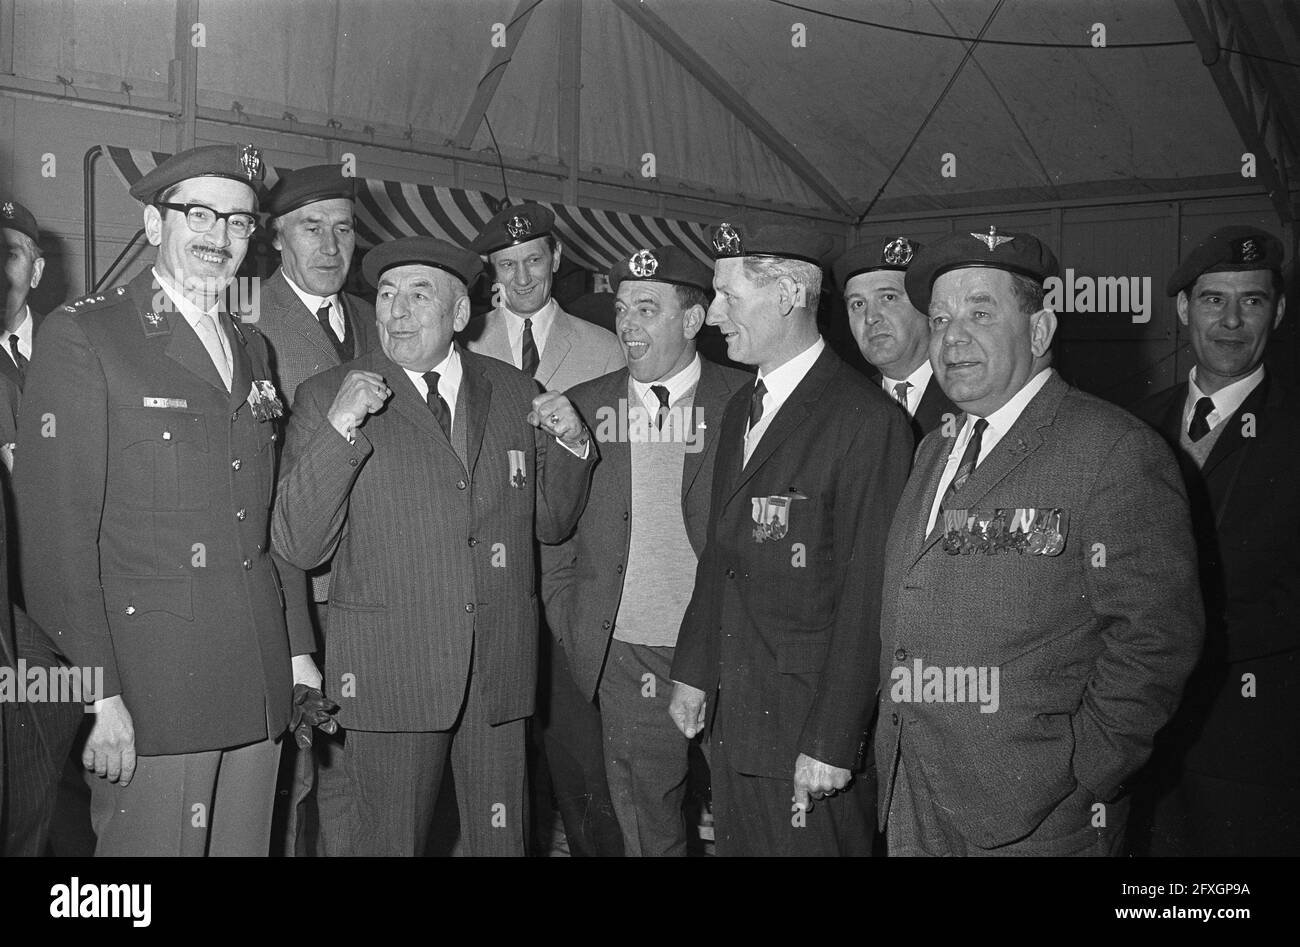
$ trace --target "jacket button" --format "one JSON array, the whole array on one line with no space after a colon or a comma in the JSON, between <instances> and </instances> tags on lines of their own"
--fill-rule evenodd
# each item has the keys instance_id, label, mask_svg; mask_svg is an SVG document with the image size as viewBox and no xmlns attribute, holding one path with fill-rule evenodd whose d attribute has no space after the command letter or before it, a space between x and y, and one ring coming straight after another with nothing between
<instances>
[{"instance_id":1,"label":"jacket button","mask_svg":"<svg viewBox=\"0 0 1300 947\"><path fill-rule=\"evenodd\" d=\"M241 469L241 459L237 458L231 461L231 465L232 469L237 471Z\"/></svg>"},{"instance_id":2,"label":"jacket button","mask_svg":"<svg viewBox=\"0 0 1300 947\"><path fill-rule=\"evenodd\" d=\"M232 413L231 418L231 422L237 422L239 415L238 409Z\"/></svg>"},{"instance_id":3,"label":"jacket button","mask_svg":"<svg viewBox=\"0 0 1300 947\"><path fill-rule=\"evenodd\" d=\"M629 518L629 513L625 511L623 515L623 518L626 522Z\"/></svg>"},{"instance_id":4,"label":"jacket button","mask_svg":"<svg viewBox=\"0 0 1300 947\"><path fill-rule=\"evenodd\" d=\"M611 627L611 623L608 619L602 622L602 629L607 630Z\"/></svg>"},{"instance_id":5,"label":"jacket button","mask_svg":"<svg viewBox=\"0 0 1300 947\"><path fill-rule=\"evenodd\" d=\"M252 565L251 559L245 558L242 562L243 568L246 570L250 570Z\"/></svg>"},{"instance_id":6,"label":"jacket button","mask_svg":"<svg viewBox=\"0 0 1300 947\"><path fill-rule=\"evenodd\" d=\"M479 542L476 538L472 536L468 538L468 544L471 548L477 546Z\"/></svg>"},{"instance_id":7,"label":"jacket button","mask_svg":"<svg viewBox=\"0 0 1300 947\"><path fill-rule=\"evenodd\" d=\"M725 573L727 578L731 579L735 577L735 573L734 569L728 568Z\"/></svg>"},{"instance_id":8,"label":"jacket button","mask_svg":"<svg viewBox=\"0 0 1300 947\"><path fill-rule=\"evenodd\" d=\"M891 723L897 727L899 720L898 712L891 713Z\"/></svg>"},{"instance_id":9,"label":"jacket button","mask_svg":"<svg viewBox=\"0 0 1300 947\"><path fill-rule=\"evenodd\" d=\"M906 660L907 656L906 650L902 648L898 648L895 652L894 656L896 660L901 662Z\"/></svg>"},{"instance_id":10,"label":"jacket button","mask_svg":"<svg viewBox=\"0 0 1300 947\"><path fill-rule=\"evenodd\" d=\"M616 566L616 574L622 574L624 570L624 565L620 564Z\"/></svg>"},{"instance_id":11,"label":"jacket button","mask_svg":"<svg viewBox=\"0 0 1300 947\"><path fill-rule=\"evenodd\" d=\"M350 458L349 462L350 466L356 467L358 464L358 459L354 457L355 458Z\"/></svg>"},{"instance_id":12,"label":"jacket button","mask_svg":"<svg viewBox=\"0 0 1300 947\"><path fill-rule=\"evenodd\" d=\"M458 490L463 490L467 489L467 482L463 479L458 481L456 485Z\"/></svg>"},{"instance_id":13,"label":"jacket button","mask_svg":"<svg viewBox=\"0 0 1300 947\"><path fill-rule=\"evenodd\" d=\"M235 513L237 521L243 521L246 517L246 509L241 508Z\"/></svg>"},{"instance_id":14,"label":"jacket button","mask_svg":"<svg viewBox=\"0 0 1300 947\"><path fill-rule=\"evenodd\" d=\"M467 603L464 610L468 613L473 613L475 610L475 605L472 603Z\"/></svg>"},{"instance_id":15,"label":"jacket button","mask_svg":"<svg viewBox=\"0 0 1300 947\"><path fill-rule=\"evenodd\" d=\"M125 614L129 616L134 614L137 611L133 605L129 605L124 610Z\"/></svg>"},{"instance_id":16,"label":"jacket button","mask_svg":"<svg viewBox=\"0 0 1300 947\"><path fill-rule=\"evenodd\" d=\"M273 441L273 442L277 440L277 434L276 432L272 432L270 436L271 441Z\"/></svg>"}]
</instances>

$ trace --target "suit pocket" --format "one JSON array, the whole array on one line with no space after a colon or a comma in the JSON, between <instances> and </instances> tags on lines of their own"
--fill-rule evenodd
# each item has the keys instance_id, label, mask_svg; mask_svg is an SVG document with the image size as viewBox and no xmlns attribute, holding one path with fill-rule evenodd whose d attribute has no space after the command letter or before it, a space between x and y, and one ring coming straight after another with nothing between
<instances>
[{"instance_id":1,"label":"suit pocket","mask_svg":"<svg viewBox=\"0 0 1300 947\"><path fill-rule=\"evenodd\" d=\"M202 414L161 409L128 407L117 409L117 426L120 439L120 460L123 470L121 482L127 485L121 501L129 508L159 511L202 510L210 505L206 488L207 458L209 446L205 420Z\"/></svg>"},{"instance_id":2,"label":"suit pocket","mask_svg":"<svg viewBox=\"0 0 1300 947\"><path fill-rule=\"evenodd\" d=\"M188 576L147 576L103 575L102 582L106 611L114 620L115 627L128 628L134 623L142 623L151 618L167 617L193 622L192 579Z\"/></svg>"},{"instance_id":3,"label":"suit pocket","mask_svg":"<svg viewBox=\"0 0 1300 947\"><path fill-rule=\"evenodd\" d=\"M336 598L331 598L329 605L330 608L348 612L381 612L387 610L387 605L378 603L367 603L353 602Z\"/></svg>"},{"instance_id":4,"label":"suit pocket","mask_svg":"<svg viewBox=\"0 0 1300 947\"><path fill-rule=\"evenodd\" d=\"M819 673L823 670L828 644L823 641L778 642L777 651L777 671L786 674L798 674Z\"/></svg>"}]
</instances>

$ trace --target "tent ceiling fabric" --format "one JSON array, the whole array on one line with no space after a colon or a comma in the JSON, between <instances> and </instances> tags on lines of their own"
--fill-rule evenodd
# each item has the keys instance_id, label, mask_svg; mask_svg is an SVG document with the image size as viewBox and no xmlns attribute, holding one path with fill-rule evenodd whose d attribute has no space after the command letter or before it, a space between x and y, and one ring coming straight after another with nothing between
<instances>
[{"instance_id":1,"label":"tent ceiling fabric","mask_svg":"<svg viewBox=\"0 0 1300 947\"><path fill-rule=\"evenodd\" d=\"M874 214L967 206L980 195L1038 200L1239 186L1243 145L1174 0L1004 0L987 34L912 149L906 148L965 54L965 42L889 31L835 17L849 17L924 32L974 37L1000 0L642 0L639 9L661 21L708 64L860 212L887 183ZM495 57L494 25L508 23L526 4L505 0L198 0L206 40L199 52L199 104L280 118L285 112L320 124L333 119L355 133L367 125L399 128L440 143L454 140ZM654 155L658 177L722 193L784 202L826 213L829 205L800 174L616 3L581 0L580 164L636 183L647 152ZM14 0L17 74L102 88L165 82L177 6L174 0L126 0L109 6L95 0ZM486 112L502 151L512 158L559 163L559 67L574 45L565 31L567 0L537 0ZM1300 62L1296 13L1282 5L1221 1L1251 24L1250 39L1266 55ZM1300 91L1296 66L1258 62L1284 96ZM988 45L998 41L1075 44L1076 49ZM493 145L481 123L470 147L489 154ZM1088 45L1094 23L1105 25L1108 48ZM795 46L791 28L798 23L806 28L806 47ZM956 177L939 173L946 153L956 160ZM1182 45L1125 49L1120 44L1165 42Z\"/></svg>"},{"instance_id":2,"label":"tent ceiling fabric","mask_svg":"<svg viewBox=\"0 0 1300 947\"><path fill-rule=\"evenodd\" d=\"M414 235L429 235L466 247L495 213L496 198L483 192L373 179L360 179L356 205L358 241L365 249L387 240ZM644 248L675 244L709 265L712 261L699 224L644 215L636 215L544 202L556 213L557 232L567 257L588 270L607 273L617 260ZM121 181L128 188L170 155L166 153L112 146L101 146ZM276 169L267 163L265 183L269 189L279 179Z\"/></svg>"}]
</instances>

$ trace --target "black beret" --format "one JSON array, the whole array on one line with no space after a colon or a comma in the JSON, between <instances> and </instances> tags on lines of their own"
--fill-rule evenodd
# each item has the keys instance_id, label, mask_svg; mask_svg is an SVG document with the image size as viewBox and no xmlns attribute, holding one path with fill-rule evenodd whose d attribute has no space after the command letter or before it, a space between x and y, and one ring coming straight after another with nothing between
<instances>
[{"instance_id":1,"label":"black beret","mask_svg":"<svg viewBox=\"0 0 1300 947\"><path fill-rule=\"evenodd\" d=\"M165 160L131 186L129 192L134 198L144 203L151 203L164 190L182 181L199 177L212 176L229 178L248 185L257 197L264 174L264 166L259 149L249 144L226 144L197 147L179 153Z\"/></svg>"},{"instance_id":2,"label":"black beret","mask_svg":"<svg viewBox=\"0 0 1300 947\"><path fill-rule=\"evenodd\" d=\"M373 286L378 287L380 278L385 271L396 266L419 264L443 270L459 279L468 288L482 271L482 262L477 254L432 237L422 236L403 237L379 245L368 251L363 260L362 269L365 279Z\"/></svg>"},{"instance_id":3,"label":"black beret","mask_svg":"<svg viewBox=\"0 0 1300 947\"><path fill-rule=\"evenodd\" d=\"M1169 280L1166 289L1171 297L1192 286L1201 275L1212 272L1226 272L1268 270L1280 275L1285 252L1281 241L1269 232L1250 226L1234 225L1221 228L1213 232L1194 247L1183 259Z\"/></svg>"},{"instance_id":4,"label":"black beret","mask_svg":"<svg viewBox=\"0 0 1300 947\"><path fill-rule=\"evenodd\" d=\"M1050 276L1059 275L1059 263L1050 249L1036 237L1023 233L998 233L995 227L990 227L988 233L962 232L949 235L922 249L909 266L905 279L905 288L912 306L923 314L928 314L933 282L944 273L958 268L977 267L999 269L1030 278L1041 284Z\"/></svg>"},{"instance_id":5,"label":"black beret","mask_svg":"<svg viewBox=\"0 0 1300 947\"><path fill-rule=\"evenodd\" d=\"M480 254L488 255L502 249L528 242L552 233L555 220L554 215L548 208L534 202L526 202L521 204L508 206L499 211L483 228L471 244L471 249Z\"/></svg>"},{"instance_id":6,"label":"black beret","mask_svg":"<svg viewBox=\"0 0 1300 947\"><path fill-rule=\"evenodd\" d=\"M29 210L22 205L9 199L0 201L0 228L14 230L25 234L34 242L39 243L39 231L36 220Z\"/></svg>"},{"instance_id":7,"label":"black beret","mask_svg":"<svg viewBox=\"0 0 1300 947\"><path fill-rule=\"evenodd\" d=\"M281 216L313 202L341 198L351 200L355 199L355 178L344 176L339 164L324 164L281 172L279 181L268 196L266 211L271 218Z\"/></svg>"},{"instance_id":8,"label":"black beret","mask_svg":"<svg viewBox=\"0 0 1300 947\"><path fill-rule=\"evenodd\" d=\"M846 250L833 264L833 269L840 286L841 294L845 291L848 281L858 274L879 270L906 271L909 265L924 245L899 235L891 239L861 243Z\"/></svg>"},{"instance_id":9,"label":"black beret","mask_svg":"<svg viewBox=\"0 0 1300 947\"><path fill-rule=\"evenodd\" d=\"M715 259L757 256L791 259L822 266L834 245L830 237L806 225L793 223L783 220L770 220L740 216L732 220L719 223L712 229L711 246Z\"/></svg>"},{"instance_id":10,"label":"black beret","mask_svg":"<svg viewBox=\"0 0 1300 947\"><path fill-rule=\"evenodd\" d=\"M642 249L628 257L622 258L614 265L609 274L611 287L615 292L624 280L657 282L694 287L706 292L711 289L713 272L711 268L705 265L687 252L674 246L661 246L652 250Z\"/></svg>"}]
</instances>

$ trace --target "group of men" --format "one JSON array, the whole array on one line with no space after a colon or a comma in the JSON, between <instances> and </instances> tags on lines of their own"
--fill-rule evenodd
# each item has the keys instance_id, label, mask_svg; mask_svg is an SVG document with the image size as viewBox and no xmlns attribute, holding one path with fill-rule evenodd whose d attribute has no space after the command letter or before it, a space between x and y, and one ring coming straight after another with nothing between
<instances>
[{"instance_id":1,"label":"group of men","mask_svg":"<svg viewBox=\"0 0 1300 947\"><path fill-rule=\"evenodd\" d=\"M562 252L551 211L534 203L503 207L467 249L425 236L380 243L360 261L375 304L342 291L354 254L353 181L332 164L284 172L263 206L261 157L252 146L205 146L173 156L133 185L156 261L130 283L51 312L34 343L27 293L41 278L36 221L6 201L4 437L12 478L0 663L103 668L83 744L80 708L2 703L0 805L9 853L43 853L64 756L84 766L97 855L422 854L444 786L453 784L465 853L522 856L530 844L529 777L549 784L572 854L685 855L689 835L683 809L692 741L708 754L717 855L872 855L878 828L890 855L1181 854L1293 854L1298 847L1296 693L1300 504L1295 393L1262 367L1268 339L1284 315L1281 242L1254 228L1222 228L1191 249L1168 284L1197 360L1189 381L1127 412L1067 384L1051 366L1057 315L1043 301L1057 258L1028 233L957 232L926 247L904 236L850 247L832 265L855 342L879 376L867 378L828 348L816 321L830 239L805 226L741 215L711 228L712 269L678 247L641 248L613 266L614 334L564 313L550 293ZM282 262L247 312L226 292L263 217ZM730 361L757 369L756 376L701 358L696 339L706 324L720 330ZM472 319L469 294L486 265L496 288L492 311Z\"/></svg>"}]
</instances>

